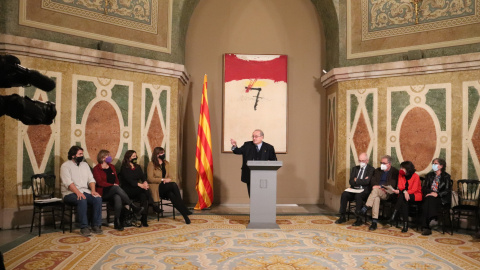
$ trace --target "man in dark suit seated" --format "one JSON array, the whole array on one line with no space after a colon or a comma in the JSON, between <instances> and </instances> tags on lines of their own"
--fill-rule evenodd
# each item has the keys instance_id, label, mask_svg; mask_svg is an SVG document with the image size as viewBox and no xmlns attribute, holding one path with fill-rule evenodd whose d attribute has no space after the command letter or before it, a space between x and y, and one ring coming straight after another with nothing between
<instances>
[{"instance_id":1,"label":"man in dark suit seated","mask_svg":"<svg viewBox=\"0 0 480 270\"><path fill-rule=\"evenodd\" d=\"M242 155L241 181L247 184L248 194L250 198L250 170L247 165L247 161L252 160L277 160L274 148L273 146L263 141L264 135L263 131L257 128L252 134L252 141L248 141L244 143L241 147L237 147L237 142L231 138L232 150L234 154Z\"/></svg>"},{"instance_id":2,"label":"man in dark suit seated","mask_svg":"<svg viewBox=\"0 0 480 270\"><path fill-rule=\"evenodd\" d=\"M361 153L358 157L359 165L354 167L351 169L349 182L350 186L350 192L347 188L341 195L340 218L334 223L339 224L346 222L345 215L348 201L352 201L355 200L356 204L356 209L355 213L357 219L353 226L359 226L363 224L361 217L360 211L363 206L363 201L365 201L370 193L370 181L373 175L375 168L368 164L369 159L366 153ZM362 192L355 192L360 191Z\"/></svg>"},{"instance_id":3,"label":"man in dark suit seated","mask_svg":"<svg viewBox=\"0 0 480 270\"><path fill-rule=\"evenodd\" d=\"M373 177L371 181L372 190L369 196L365 205L361 210L361 214L365 214L370 207L372 210L372 223L368 230L376 230L379 213L380 200L387 200L390 198L390 194L386 190L384 187L390 186L394 189L397 189L398 176L399 172L397 169L391 166L391 157L388 155L386 155L381 158L381 166L375 170Z\"/></svg>"}]
</instances>

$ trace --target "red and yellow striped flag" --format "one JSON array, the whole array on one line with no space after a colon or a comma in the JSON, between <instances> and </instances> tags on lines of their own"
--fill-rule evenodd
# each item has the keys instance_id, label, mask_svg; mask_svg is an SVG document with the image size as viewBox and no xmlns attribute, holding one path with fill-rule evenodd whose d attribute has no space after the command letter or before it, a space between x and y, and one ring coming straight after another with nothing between
<instances>
[{"instance_id":1,"label":"red and yellow striped flag","mask_svg":"<svg viewBox=\"0 0 480 270\"><path fill-rule=\"evenodd\" d=\"M194 209L196 210L200 210L211 206L213 199L213 168L212 149L211 138L210 119L207 92L207 74L204 78L202 98L200 112L200 117L198 126L198 130L196 152L196 158L195 167L197 171L196 188L198 195L198 201Z\"/></svg>"}]
</instances>

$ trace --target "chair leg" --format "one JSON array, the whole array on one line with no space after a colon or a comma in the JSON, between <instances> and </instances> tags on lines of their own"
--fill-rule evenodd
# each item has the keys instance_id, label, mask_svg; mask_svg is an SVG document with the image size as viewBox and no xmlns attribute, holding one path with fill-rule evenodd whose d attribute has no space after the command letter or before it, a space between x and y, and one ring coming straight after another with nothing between
<instances>
[{"instance_id":1,"label":"chair leg","mask_svg":"<svg viewBox=\"0 0 480 270\"><path fill-rule=\"evenodd\" d=\"M54 227L55 231L56 230L56 226L55 215L54 210L55 210L53 206L52 208L52 216Z\"/></svg>"},{"instance_id":2,"label":"chair leg","mask_svg":"<svg viewBox=\"0 0 480 270\"><path fill-rule=\"evenodd\" d=\"M70 233L72 233L73 221L73 213L74 209L72 205L70 208Z\"/></svg>"},{"instance_id":3,"label":"chair leg","mask_svg":"<svg viewBox=\"0 0 480 270\"><path fill-rule=\"evenodd\" d=\"M61 218L61 223L60 225L62 229L64 235L65 231L65 225L64 221L65 217L65 205L63 204L61 208L62 213Z\"/></svg>"},{"instance_id":4,"label":"chair leg","mask_svg":"<svg viewBox=\"0 0 480 270\"><path fill-rule=\"evenodd\" d=\"M30 234L33 230L34 221L35 217L36 211L35 212L36 208L34 205L33 210L32 219L31 223Z\"/></svg>"},{"instance_id":5,"label":"chair leg","mask_svg":"<svg viewBox=\"0 0 480 270\"><path fill-rule=\"evenodd\" d=\"M39 212L39 226L38 224L39 232L39 238L41 235L41 226L42 222L41 224L42 219L42 215L43 211L42 207L40 207Z\"/></svg>"},{"instance_id":6,"label":"chair leg","mask_svg":"<svg viewBox=\"0 0 480 270\"><path fill-rule=\"evenodd\" d=\"M446 224L445 219L445 213L443 209L442 212L442 222L441 220L442 224L442 234L445 234L445 222Z\"/></svg>"},{"instance_id":7,"label":"chair leg","mask_svg":"<svg viewBox=\"0 0 480 270\"><path fill-rule=\"evenodd\" d=\"M163 202L161 198L160 200L160 207L162 211L161 212L161 217L163 218L164 217L163 214L164 213L163 208Z\"/></svg>"},{"instance_id":8,"label":"chair leg","mask_svg":"<svg viewBox=\"0 0 480 270\"><path fill-rule=\"evenodd\" d=\"M454 228L453 223L453 222L450 210L448 212L448 218L450 222L451 231L451 235L453 235Z\"/></svg>"}]
</instances>

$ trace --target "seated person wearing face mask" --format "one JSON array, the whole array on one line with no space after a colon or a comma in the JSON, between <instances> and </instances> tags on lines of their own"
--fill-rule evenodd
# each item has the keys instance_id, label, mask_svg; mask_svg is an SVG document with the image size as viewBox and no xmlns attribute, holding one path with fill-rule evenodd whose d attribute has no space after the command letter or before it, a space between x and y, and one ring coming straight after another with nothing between
<instances>
[{"instance_id":1,"label":"seated person wearing face mask","mask_svg":"<svg viewBox=\"0 0 480 270\"><path fill-rule=\"evenodd\" d=\"M141 207L137 207L128 196L124 190L119 185L119 180L114 165L111 163L113 159L108 150L100 150L97 156L97 160L98 164L93 168L93 175L96 182L96 191L102 196L102 200L110 203L114 208L114 228L120 231L124 231L124 225L120 219L124 206L125 205L129 205L136 214L140 214L144 209Z\"/></svg>"},{"instance_id":2,"label":"seated person wearing face mask","mask_svg":"<svg viewBox=\"0 0 480 270\"><path fill-rule=\"evenodd\" d=\"M400 165L399 175L397 189L392 191L398 195L397 200L394 211L390 220L391 225L395 220L397 213L401 215L403 219L403 227L401 231L403 233L408 232L408 222L409 204L416 202L422 201L421 181L420 180L419 175L415 173L415 167L411 161L403 161Z\"/></svg>"},{"instance_id":3,"label":"seated person wearing face mask","mask_svg":"<svg viewBox=\"0 0 480 270\"><path fill-rule=\"evenodd\" d=\"M138 158L137 153L133 150L129 150L125 153L121 168L121 179L122 187L128 195L130 199L135 200L139 200L141 205L144 209L141 215L141 225L144 227L148 227L148 208L150 204L155 212L159 213L163 212L156 203L154 203L150 190L150 187L141 168L137 163Z\"/></svg>"},{"instance_id":4,"label":"seated person wearing face mask","mask_svg":"<svg viewBox=\"0 0 480 270\"><path fill-rule=\"evenodd\" d=\"M422 207L422 216L421 220L422 224L422 235L431 235L430 222L438 216L442 205L447 205L451 203L451 186L450 188L451 176L446 171L446 160L439 158L437 158L432 161L432 172L429 172L425 177L425 181L423 181L422 189L422 193L424 197Z\"/></svg>"},{"instance_id":5,"label":"seated person wearing face mask","mask_svg":"<svg viewBox=\"0 0 480 270\"><path fill-rule=\"evenodd\" d=\"M340 209L340 218L334 223L339 224L346 222L345 215L348 201L352 201L355 200L356 204L356 215L357 219L353 226L361 226L363 223L360 215L361 208L362 210L364 200L366 200L370 192L370 181L373 175L375 168L368 164L369 159L366 153L361 153L358 158L360 165L352 168L350 174L350 178L349 182L351 189L363 190L360 193L347 191L347 190L343 192L341 196Z\"/></svg>"},{"instance_id":6,"label":"seated person wearing face mask","mask_svg":"<svg viewBox=\"0 0 480 270\"><path fill-rule=\"evenodd\" d=\"M80 225L80 234L85 237L90 236L92 232L96 234L102 234L101 226L102 216L102 198L96 191L96 182L89 166L86 162L83 162L84 156L82 147L77 146L72 146L68 153L68 161L64 162L60 168L61 186L61 191L65 204L74 205L77 207L77 214ZM89 222L87 212L88 206L91 206L92 210L91 221L92 229L88 228Z\"/></svg>"},{"instance_id":7,"label":"seated person wearing face mask","mask_svg":"<svg viewBox=\"0 0 480 270\"><path fill-rule=\"evenodd\" d=\"M152 196L156 197L168 200L172 202L174 207L181 213L184 218L186 224L190 224L191 222L188 216L192 214L192 212L188 210L182 199L180 191L178 186L174 179L173 180L169 174L170 164L165 158L165 150L161 147L156 147L153 151L151 160L148 165L147 170L147 178L152 188L152 194L159 194Z\"/></svg>"},{"instance_id":8,"label":"seated person wearing face mask","mask_svg":"<svg viewBox=\"0 0 480 270\"><path fill-rule=\"evenodd\" d=\"M398 177L399 171L395 168L391 166L391 157L388 155L386 155L381 158L381 167L376 169L370 183L372 188L371 192L364 207L362 208L361 213L362 215L367 212L368 208L372 208L372 223L368 230L376 230L379 213L380 200L387 200L390 198L390 194L385 190L384 186L390 186L394 189L398 188L397 187Z\"/></svg>"}]
</instances>

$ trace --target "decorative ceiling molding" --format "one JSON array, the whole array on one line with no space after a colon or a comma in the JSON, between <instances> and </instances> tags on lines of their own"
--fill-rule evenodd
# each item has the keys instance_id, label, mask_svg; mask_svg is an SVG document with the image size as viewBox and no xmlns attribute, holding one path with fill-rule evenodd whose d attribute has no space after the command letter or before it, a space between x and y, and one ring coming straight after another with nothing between
<instances>
[{"instance_id":1,"label":"decorative ceiling molding","mask_svg":"<svg viewBox=\"0 0 480 270\"><path fill-rule=\"evenodd\" d=\"M402 76L416 75L468 70L473 70L480 69L480 53L472 53L470 54L466 54L451 56L439 57L407 61L401 61L368 65L364 65L348 67L336 68L329 71L321 77L322 84L325 89L336 83L353 80L391 77Z\"/></svg>"},{"instance_id":2,"label":"decorative ceiling molding","mask_svg":"<svg viewBox=\"0 0 480 270\"><path fill-rule=\"evenodd\" d=\"M22 55L49 59L68 62L84 64L144 73L177 78L185 85L189 82L190 77L184 65L149 59L85 48L40 40L9 35L0 34L0 53L6 53L16 55Z\"/></svg>"}]
</instances>

